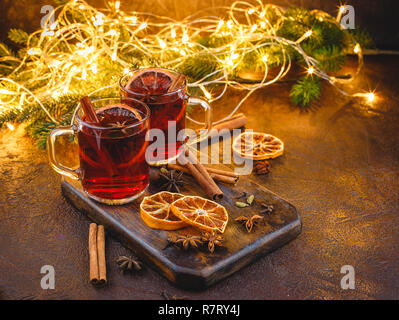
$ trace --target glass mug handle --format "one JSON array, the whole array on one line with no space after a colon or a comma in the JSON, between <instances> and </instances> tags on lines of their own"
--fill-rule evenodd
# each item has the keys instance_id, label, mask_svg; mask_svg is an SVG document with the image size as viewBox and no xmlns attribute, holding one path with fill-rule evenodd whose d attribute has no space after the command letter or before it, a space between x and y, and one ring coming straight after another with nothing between
<instances>
[{"instance_id":1,"label":"glass mug handle","mask_svg":"<svg viewBox=\"0 0 399 320\"><path fill-rule=\"evenodd\" d=\"M192 141L189 142L189 144L193 144L197 143L206 138L207 138L212 127L212 111L211 107L208 102L204 99L200 97L193 96L189 96L188 99L188 103L190 104L194 104L199 105L204 109L205 113L205 128L201 128L201 133L197 138Z\"/></svg>"},{"instance_id":2,"label":"glass mug handle","mask_svg":"<svg viewBox=\"0 0 399 320\"><path fill-rule=\"evenodd\" d=\"M57 137L63 135L74 135L75 133L74 127L70 126L63 126L65 127L60 127L53 130L48 137L47 141L48 155L50 164L55 171L61 174L75 180L79 180L78 171L64 166L57 161L55 150L55 142Z\"/></svg>"}]
</instances>

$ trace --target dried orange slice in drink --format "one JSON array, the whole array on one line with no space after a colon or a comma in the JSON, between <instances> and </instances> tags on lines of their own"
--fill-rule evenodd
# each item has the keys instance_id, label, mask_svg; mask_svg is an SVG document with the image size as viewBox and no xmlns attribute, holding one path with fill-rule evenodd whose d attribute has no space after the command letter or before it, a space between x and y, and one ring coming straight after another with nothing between
<instances>
[{"instance_id":1,"label":"dried orange slice in drink","mask_svg":"<svg viewBox=\"0 0 399 320\"><path fill-rule=\"evenodd\" d=\"M171 204L175 201L185 196L181 194L168 192L164 191L155 194L144 198L140 205L140 211L141 217L146 224L151 228L155 229L168 230L176 230L187 226L187 224L177 217L171 210Z\"/></svg>"},{"instance_id":2,"label":"dried orange slice in drink","mask_svg":"<svg viewBox=\"0 0 399 320\"><path fill-rule=\"evenodd\" d=\"M258 132L244 132L234 139L232 148L235 153L244 158L256 160L261 160L266 159L275 158L283 154L284 148L284 144L281 140L276 137L269 134Z\"/></svg>"},{"instance_id":3,"label":"dried orange slice in drink","mask_svg":"<svg viewBox=\"0 0 399 320\"><path fill-rule=\"evenodd\" d=\"M134 108L129 106L125 104L114 104L112 105L108 105L98 109L95 111L100 121L104 126L109 127L107 126L114 127L124 127L136 122L142 121L143 119L139 111ZM115 121L115 119L124 119L124 121L120 120L121 121Z\"/></svg>"},{"instance_id":4,"label":"dried orange slice in drink","mask_svg":"<svg viewBox=\"0 0 399 320\"><path fill-rule=\"evenodd\" d=\"M136 93L148 95L155 95L164 94L167 92L175 77L172 73L165 69L159 68L147 68L139 71L132 76L129 80L125 88Z\"/></svg>"},{"instance_id":5,"label":"dried orange slice in drink","mask_svg":"<svg viewBox=\"0 0 399 320\"><path fill-rule=\"evenodd\" d=\"M171 211L180 219L188 224L203 230L211 231L215 231L223 233L228 222L228 214L225 208L221 205L215 202L196 196L186 196L176 201L171 204Z\"/></svg>"}]
</instances>

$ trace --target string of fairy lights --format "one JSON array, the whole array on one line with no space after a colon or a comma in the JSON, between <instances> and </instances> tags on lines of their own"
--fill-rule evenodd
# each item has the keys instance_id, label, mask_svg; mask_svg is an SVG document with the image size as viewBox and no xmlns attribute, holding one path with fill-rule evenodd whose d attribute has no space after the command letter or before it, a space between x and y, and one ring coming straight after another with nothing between
<instances>
[{"instance_id":1,"label":"string of fairy lights","mask_svg":"<svg viewBox=\"0 0 399 320\"><path fill-rule=\"evenodd\" d=\"M360 71L363 65L363 53L359 44L354 45L353 52L358 58L358 67L356 73L348 79L331 76L321 69L317 60L306 54L300 45L304 40L312 36L312 30L307 31L295 41L279 37L276 32L284 21L283 8L269 4L264 4L259 0L254 3L236 1L229 7L217 8L225 12L223 21L220 17L192 15L181 21L148 13L122 11L120 1L110 1L106 9L98 10L81 0L73 0L55 9L54 22L50 23L52 16L48 18L47 27L32 34L28 37L26 54L21 58L18 66L6 77L0 78L0 114L11 108L20 109L29 104L38 103L51 120L58 123L46 108L43 102L50 97L56 99L85 83L90 77L98 74L98 59L107 58L120 66L124 74L130 74L131 63L124 60L121 51L135 50L149 58L156 56L161 67L176 69L189 57L198 54L198 50L213 57L218 63L218 69L189 84L189 87L199 88L210 102L221 99L229 87L245 91L245 95L241 100L224 119L233 115L253 92L283 79L291 69L292 62L286 47L292 48L301 55L307 67L306 72L329 82L343 95L362 98L371 104L377 96L372 92L347 93L340 85L352 81ZM264 65L264 74L262 79L255 83L250 84L232 80L231 75L239 65L244 55L268 46L279 46L283 59L277 74L269 73L267 53L260 58ZM229 43L218 47L207 47L194 40L203 34L227 36L231 35ZM113 88L117 89L118 83L116 82L94 90L90 94L97 94L104 90ZM280 19L272 23L264 15L269 9ZM326 12L315 10L318 19L331 18ZM122 24L128 32L122 42L119 28ZM16 74L27 75L28 80L20 81L14 79ZM342 6L336 19L338 24L343 11ZM74 19L76 12L82 17L78 22ZM168 51L175 52L174 59L169 58ZM221 90L213 92L216 84ZM10 129L14 128L13 124L7 123ZM34 86L44 82L45 86ZM39 41L32 41L35 36ZM64 50L59 50L61 43Z\"/></svg>"}]
</instances>

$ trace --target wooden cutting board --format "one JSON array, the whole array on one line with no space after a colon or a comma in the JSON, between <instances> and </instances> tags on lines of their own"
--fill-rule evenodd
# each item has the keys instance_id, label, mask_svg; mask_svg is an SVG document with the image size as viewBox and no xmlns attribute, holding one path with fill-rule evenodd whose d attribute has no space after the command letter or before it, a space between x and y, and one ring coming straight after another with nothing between
<instances>
[{"instance_id":1,"label":"wooden cutting board","mask_svg":"<svg viewBox=\"0 0 399 320\"><path fill-rule=\"evenodd\" d=\"M201 249L184 250L168 245L167 237L170 231L155 230L147 227L140 217L138 210L141 198L128 205L118 206L109 206L98 203L88 198L83 191L79 183L66 179L62 180L62 191L65 197L79 210L97 223L105 226L107 231L129 248L148 265L160 273L177 286L188 289L199 289L207 287L228 276L248 264L283 245L300 234L302 225L300 215L295 207L275 194L245 176L240 178L236 186L219 184L224 194L224 198L220 203L225 206L229 214L229 221L224 234L224 247L217 247L213 254L207 251L205 247ZM261 201L275 206L272 214L266 216L265 223L262 222L249 234L242 225L233 220L239 216L249 216L259 213ZM185 180L190 183L182 189L182 194L206 196L190 176L185 175ZM244 191L249 195L254 194L256 203L249 207L239 209L235 204L236 200ZM160 191L158 180L152 180L147 195ZM182 234L194 234L198 232L192 228L185 228L175 232ZM151 177L156 176L158 169L151 169Z\"/></svg>"}]
</instances>

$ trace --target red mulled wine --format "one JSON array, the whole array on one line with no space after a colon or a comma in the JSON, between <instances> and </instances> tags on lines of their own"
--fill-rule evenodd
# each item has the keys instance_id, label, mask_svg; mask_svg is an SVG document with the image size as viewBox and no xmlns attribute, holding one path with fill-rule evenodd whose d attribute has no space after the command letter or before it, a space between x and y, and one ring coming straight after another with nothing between
<instances>
[{"instance_id":1,"label":"red mulled wine","mask_svg":"<svg viewBox=\"0 0 399 320\"><path fill-rule=\"evenodd\" d=\"M151 111L150 124L151 129L161 129L165 139L152 154L148 160L151 162L161 162L164 160L172 159L176 157L186 139L184 135L185 124L186 104L186 86L185 79L172 91L168 91L177 75L166 69L152 68L141 70L133 75L127 82L121 85L123 95L129 97L137 99L146 103L149 107Z\"/></svg>"},{"instance_id":2,"label":"red mulled wine","mask_svg":"<svg viewBox=\"0 0 399 320\"><path fill-rule=\"evenodd\" d=\"M142 193L149 184L149 168L145 158L145 152L148 143L145 138L148 130L148 116L140 105L128 105L123 103L101 106L96 112L102 126L95 126L85 122L85 116L82 117L82 126L78 133L80 164L80 173L83 186L87 193L94 198L115 200L132 198Z\"/></svg>"}]
</instances>

